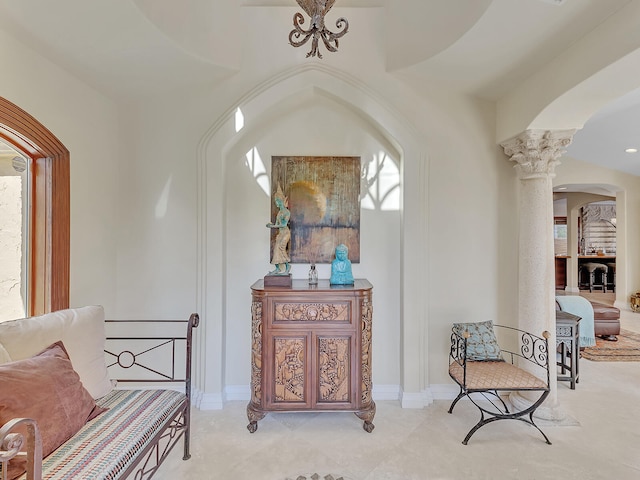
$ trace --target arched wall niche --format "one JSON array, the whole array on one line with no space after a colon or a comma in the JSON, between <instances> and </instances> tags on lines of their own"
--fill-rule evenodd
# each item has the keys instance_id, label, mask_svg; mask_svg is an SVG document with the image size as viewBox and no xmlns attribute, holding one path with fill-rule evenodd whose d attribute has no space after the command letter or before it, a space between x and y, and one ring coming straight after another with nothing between
<instances>
[{"instance_id":1,"label":"arched wall niche","mask_svg":"<svg viewBox=\"0 0 640 480\"><path fill-rule=\"evenodd\" d=\"M70 159L68 150L49 130L31 115L5 98L0 97L0 137L31 157L32 163L33 206L31 214L30 291L28 315L37 315L69 307L70 233Z\"/></svg>"},{"instance_id":2,"label":"arched wall niche","mask_svg":"<svg viewBox=\"0 0 640 480\"><path fill-rule=\"evenodd\" d=\"M428 383L426 358L426 301L423 294L415 290L426 261L427 230L425 218L427 174L426 157L414 131L397 113L353 77L322 65L305 65L290 70L259 85L237 102L204 135L198 148L199 170L198 206L199 210L198 275L198 307L208 320L198 346L196 363L198 367L196 400L201 408L220 408L224 399L248 396L248 392L228 384L225 377L226 365L226 338L231 321L248 323L248 305L242 319L229 318L228 289L237 287L229 284L228 241L225 228L236 219L227 217L229 190L233 188L226 171L265 134L265 126L309 108L324 108L349 117L350 121L397 157L400 164L400 183L402 191L399 217L400 231L398 236L400 261L398 289L399 301L399 386L405 406L426 405L424 390ZM311 155L324 153L312 150L274 153L286 155ZM245 122L241 130L236 131L236 113L239 107ZM267 224L269 212L269 201L263 201L263 223ZM256 277L242 287L249 302L249 286Z\"/></svg>"}]
</instances>

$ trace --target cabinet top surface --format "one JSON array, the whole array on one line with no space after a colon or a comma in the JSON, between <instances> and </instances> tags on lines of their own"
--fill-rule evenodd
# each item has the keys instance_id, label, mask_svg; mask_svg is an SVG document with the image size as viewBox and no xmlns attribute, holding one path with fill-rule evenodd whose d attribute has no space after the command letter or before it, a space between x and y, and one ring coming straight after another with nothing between
<instances>
[{"instance_id":1,"label":"cabinet top surface","mask_svg":"<svg viewBox=\"0 0 640 480\"><path fill-rule=\"evenodd\" d=\"M289 291L304 292L311 292L320 291L329 292L354 291L371 290L373 287L371 283L365 279L355 279L354 284L352 285L330 285L330 284L328 279L319 279L317 285L309 285L308 280L304 279L293 279L291 288L283 287L264 287L264 279L260 279L251 286L252 291L264 291L285 292Z\"/></svg>"}]
</instances>

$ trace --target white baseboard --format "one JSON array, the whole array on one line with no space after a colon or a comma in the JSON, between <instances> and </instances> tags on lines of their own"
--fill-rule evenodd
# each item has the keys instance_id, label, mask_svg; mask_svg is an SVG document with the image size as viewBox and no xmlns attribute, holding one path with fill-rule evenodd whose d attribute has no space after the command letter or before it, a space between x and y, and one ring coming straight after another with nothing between
<instances>
[{"instance_id":1,"label":"white baseboard","mask_svg":"<svg viewBox=\"0 0 640 480\"><path fill-rule=\"evenodd\" d=\"M430 384L430 390L434 400L453 400L459 393L460 389L457 385L453 384Z\"/></svg>"},{"instance_id":2,"label":"white baseboard","mask_svg":"<svg viewBox=\"0 0 640 480\"><path fill-rule=\"evenodd\" d=\"M434 400L451 400L455 398L458 393L459 389L456 385L444 384L435 384L420 392L403 392L399 385L374 385L372 395L373 401L400 401L402 408L423 408L432 404ZM224 402L237 401L244 401L248 402L250 399L250 389L249 385L230 385L225 387L224 394L216 393L204 393L194 388L192 391L192 404L200 410L216 410L224 408Z\"/></svg>"},{"instance_id":3,"label":"white baseboard","mask_svg":"<svg viewBox=\"0 0 640 480\"><path fill-rule=\"evenodd\" d=\"M421 409L429 405L433 402L433 398L431 393L429 389L426 389L421 392L413 393L405 392L401 392L400 402L402 408Z\"/></svg>"},{"instance_id":4,"label":"white baseboard","mask_svg":"<svg viewBox=\"0 0 640 480\"><path fill-rule=\"evenodd\" d=\"M447 384L431 384L428 388L419 393L413 393L403 392L401 398L401 404L402 408L423 408L432 404L434 400L454 400L458 394L460 389L457 385Z\"/></svg>"},{"instance_id":5,"label":"white baseboard","mask_svg":"<svg viewBox=\"0 0 640 480\"><path fill-rule=\"evenodd\" d=\"M248 402L251 398L250 385L229 385L224 388L224 401L244 401Z\"/></svg>"},{"instance_id":6,"label":"white baseboard","mask_svg":"<svg viewBox=\"0 0 640 480\"><path fill-rule=\"evenodd\" d=\"M378 385L376 384L373 386L372 397L374 401L397 400L400 398L400 389L399 385ZM224 401L250 401L250 385L229 385L224 388Z\"/></svg>"},{"instance_id":7,"label":"white baseboard","mask_svg":"<svg viewBox=\"0 0 640 480\"><path fill-rule=\"evenodd\" d=\"M194 388L192 391L192 404L202 410L222 409L225 402L236 401L244 401L248 402L250 399L250 385L229 385L224 388L224 394L208 394L200 391ZM372 395L373 401L399 400L400 396L400 387L397 385L374 385Z\"/></svg>"},{"instance_id":8,"label":"white baseboard","mask_svg":"<svg viewBox=\"0 0 640 480\"><path fill-rule=\"evenodd\" d=\"M196 389L192 389L192 405L201 410L218 410L223 409L223 404L222 395L214 393L211 394L202 392Z\"/></svg>"},{"instance_id":9,"label":"white baseboard","mask_svg":"<svg viewBox=\"0 0 640 480\"><path fill-rule=\"evenodd\" d=\"M400 385L380 385L374 384L373 386L372 397L374 401L399 400L400 398Z\"/></svg>"}]
</instances>

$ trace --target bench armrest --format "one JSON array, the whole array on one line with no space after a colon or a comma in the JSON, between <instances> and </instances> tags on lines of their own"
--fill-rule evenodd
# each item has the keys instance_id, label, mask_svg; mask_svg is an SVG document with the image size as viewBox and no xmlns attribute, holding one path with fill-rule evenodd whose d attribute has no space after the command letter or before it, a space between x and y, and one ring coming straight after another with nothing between
<instances>
[{"instance_id":1,"label":"bench armrest","mask_svg":"<svg viewBox=\"0 0 640 480\"><path fill-rule=\"evenodd\" d=\"M27 480L42 480L42 442L38 426L35 420L27 418L17 418L11 420L3 425L0 429L0 462L2 465L2 480L8 479L8 463L11 459L22 456L27 456L27 461L26 470ZM24 435L13 431L21 426L26 426L27 433L26 446L26 452L20 452L24 445Z\"/></svg>"}]
</instances>

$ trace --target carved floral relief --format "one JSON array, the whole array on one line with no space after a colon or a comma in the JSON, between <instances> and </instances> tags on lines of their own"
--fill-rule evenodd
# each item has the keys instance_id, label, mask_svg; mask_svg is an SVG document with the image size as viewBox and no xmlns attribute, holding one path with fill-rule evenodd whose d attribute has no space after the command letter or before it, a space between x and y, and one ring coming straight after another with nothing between
<instances>
[{"instance_id":1,"label":"carved floral relief","mask_svg":"<svg viewBox=\"0 0 640 480\"><path fill-rule=\"evenodd\" d=\"M275 303L274 321L339 321L350 322L350 302L342 303Z\"/></svg>"},{"instance_id":2,"label":"carved floral relief","mask_svg":"<svg viewBox=\"0 0 640 480\"><path fill-rule=\"evenodd\" d=\"M361 354L362 382L362 402L365 406L372 401L372 375L371 362L372 316L372 304L368 299L364 299L361 304L362 337Z\"/></svg>"}]
</instances>

